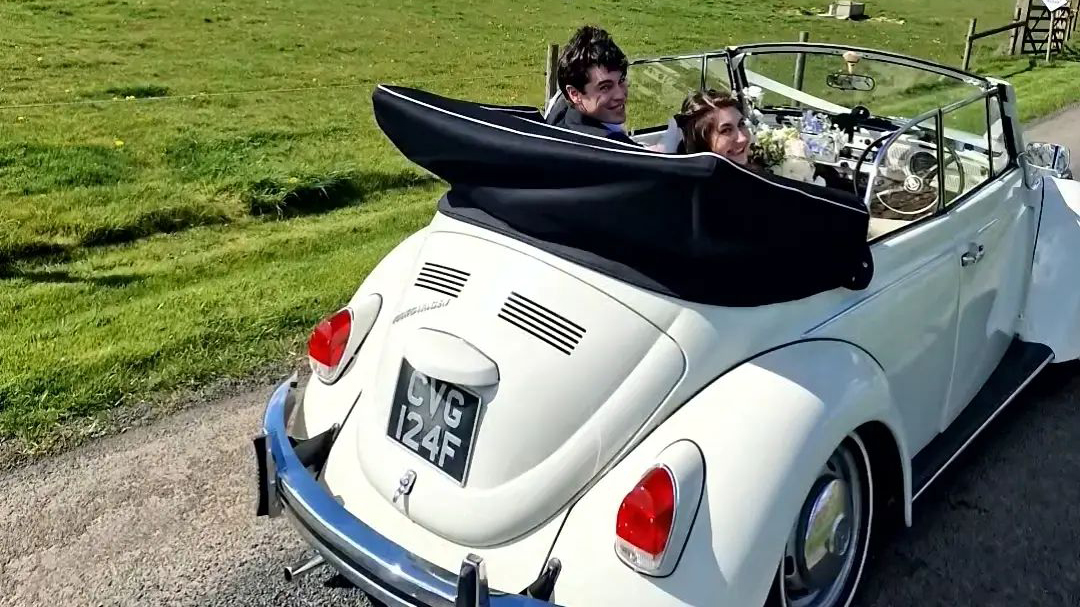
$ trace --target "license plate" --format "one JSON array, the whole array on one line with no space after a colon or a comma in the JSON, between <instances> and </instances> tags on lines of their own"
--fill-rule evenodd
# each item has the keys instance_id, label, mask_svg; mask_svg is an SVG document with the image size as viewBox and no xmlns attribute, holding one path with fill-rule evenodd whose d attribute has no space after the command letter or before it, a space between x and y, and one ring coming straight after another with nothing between
<instances>
[{"instance_id":1,"label":"license plate","mask_svg":"<svg viewBox=\"0 0 1080 607\"><path fill-rule=\"evenodd\" d=\"M462 485L468 469L481 401L479 396L459 386L426 376L403 361L396 387L393 406L388 420L387 433L389 437L424 459Z\"/></svg>"}]
</instances>

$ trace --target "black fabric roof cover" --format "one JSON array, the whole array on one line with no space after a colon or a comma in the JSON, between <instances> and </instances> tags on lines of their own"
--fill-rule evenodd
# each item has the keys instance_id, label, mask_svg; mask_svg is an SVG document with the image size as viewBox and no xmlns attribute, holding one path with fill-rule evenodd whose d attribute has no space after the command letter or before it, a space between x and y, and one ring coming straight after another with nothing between
<instances>
[{"instance_id":1,"label":"black fabric roof cover","mask_svg":"<svg viewBox=\"0 0 1080 607\"><path fill-rule=\"evenodd\" d=\"M746 170L715 154L667 155L546 125L537 109L501 107L450 99L414 89L380 86L373 95L375 117L382 130L407 158L448 182L451 187L439 204L440 213L514 237L560 257L637 286L685 300L723 306L754 306L798 299L837 287L863 289L874 273L867 237L869 214L852 194Z\"/></svg>"}]
</instances>

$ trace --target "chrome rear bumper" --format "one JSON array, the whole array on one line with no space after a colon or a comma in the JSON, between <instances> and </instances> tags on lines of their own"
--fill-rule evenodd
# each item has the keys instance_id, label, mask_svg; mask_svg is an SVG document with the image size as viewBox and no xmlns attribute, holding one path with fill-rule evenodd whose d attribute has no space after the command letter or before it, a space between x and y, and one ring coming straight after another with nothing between
<instances>
[{"instance_id":1,"label":"chrome rear bumper","mask_svg":"<svg viewBox=\"0 0 1080 607\"><path fill-rule=\"evenodd\" d=\"M350 513L322 488L306 465L320 466L325 458L333 434L321 435L304 442L289 438L286 427L295 403L296 374L279 386L269 400L264 418L263 435L255 439L259 473L259 515L277 516L284 513L302 537L340 573L374 598L390 606L415 607L524 607L551 606L551 603L518 594L507 594L488 591L483 561L472 553L465 557L459 573L453 573L420 559L380 534Z\"/></svg>"}]
</instances>

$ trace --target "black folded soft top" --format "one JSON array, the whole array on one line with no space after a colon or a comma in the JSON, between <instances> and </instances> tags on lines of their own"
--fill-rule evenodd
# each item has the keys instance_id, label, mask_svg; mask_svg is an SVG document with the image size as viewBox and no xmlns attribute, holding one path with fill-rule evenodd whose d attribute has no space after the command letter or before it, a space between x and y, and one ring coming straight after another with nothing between
<instances>
[{"instance_id":1,"label":"black folded soft top","mask_svg":"<svg viewBox=\"0 0 1080 607\"><path fill-rule=\"evenodd\" d=\"M863 289L874 273L867 237L869 215L862 202L849 193L748 170L712 153L670 155L546 125L536 108L497 106L450 99L415 89L379 85L373 95L375 117L382 130L407 158L449 183L450 188L439 204L440 213L519 239L552 254L642 288L689 301L724 306L754 306L798 299L835 288Z\"/></svg>"}]
</instances>

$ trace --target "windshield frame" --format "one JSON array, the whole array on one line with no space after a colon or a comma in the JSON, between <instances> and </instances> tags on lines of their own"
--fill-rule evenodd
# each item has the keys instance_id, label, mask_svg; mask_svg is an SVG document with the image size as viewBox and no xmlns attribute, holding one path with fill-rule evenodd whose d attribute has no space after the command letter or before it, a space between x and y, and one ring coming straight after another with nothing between
<instances>
[{"instance_id":1,"label":"windshield frame","mask_svg":"<svg viewBox=\"0 0 1080 607\"><path fill-rule=\"evenodd\" d=\"M987 78L968 72L915 57L850 45L844 45L828 43L759 43L731 47L721 52L706 53L706 56L728 56L730 65L737 71L741 71L742 63L747 56L758 54L803 53L840 55L848 51L858 52L865 59L880 61L931 72L938 75L955 78L971 85L986 88L992 86Z\"/></svg>"},{"instance_id":2,"label":"windshield frame","mask_svg":"<svg viewBox=\"0 0 1080 607\"><path fill-rule=\"evenodd\" d=\"M783 54L829 55L839 56L848 51L854 51L860 54L860 58L922 71L939 76L950 78L984 93L995 88L991 81L981 76L918 58L856 46L825 43L762 43L732 47L721 53L706 54L703 62L706 66L710 57L726 57L732 91L737 91L740 103L745 107L746 100L743 91L755 84L754 79L760 80L764 75L757 75L752 80L747 74L746 59L750 57ZM848 109L822 99L815 103L808 103L830 113L842 113ZM800 91L794 91L808 97L802 102L807 103L812 99L819 99ZM905 122L912 116L891 116ZM776 83L781 89L790 88L783 83ZM763 87L770 88L771 83Z\"/></svg>"},{"instance_id":3,"label":"windshield frame","mask_svg":"<svg viewBox=\"0 0 1080 607\"><path fill-rule=\"evenodd\" d=\"M803 43L759 43L731 46L720 49L695 53L680 53L635 59L628 64L634 66L680 60L684 61L693 60L698 62L700 73L698 85L700 90L706 89L711 60L723 60L727 72L729 88L736 96L741 106L746 107L745 90L754 84L746 74L745 59L756 55L787 54L840 55L849 51L859 52L861 58L924 71L932 74L951 78L985 93L997 89L996 85L988 78L916 57L851 45L807 42ZM826 103L820 109L836 113L846 113L847 109L824 100L818 100ZM893 117L905 123L912 117ZM659 127L654 126L639 130L645 132ZM786 87L782 82L777 84Z\"/></svg>"}]
</instances>

